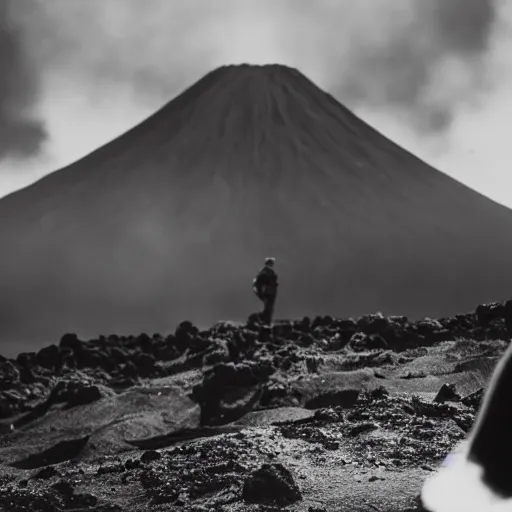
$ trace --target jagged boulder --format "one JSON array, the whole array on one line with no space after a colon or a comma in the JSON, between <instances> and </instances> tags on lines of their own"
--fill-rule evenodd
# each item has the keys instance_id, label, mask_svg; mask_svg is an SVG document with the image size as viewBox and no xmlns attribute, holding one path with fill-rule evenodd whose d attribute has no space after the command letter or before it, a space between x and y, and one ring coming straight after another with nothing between
<instances>
[{"instance_id":1,"label":"jagged boulder","mask_svg":"<svg viewBox=\"0 0 512 512\"><path fill-rule=\"evenodd\" d=\"M132 360L137 370L137 372L141 377L146 378L151 376L156 377L159 372L156 366L156 360L154 356L150 354L146 353L138 353L133 356Z\"/></svg>"},{"instance_id":2,"label":"jagged boulder","mask_svg":"<svg viewBox=\"0 0 512 512\"><path fill-rule=\"evenodd\" d=\"M350 340L350 347L355 351L359 351L375 349L387 349L388 345L382 336L378 334L369 334L358 332L353 335Z\"/></svg>"},{"instance_id":3,"label":"jagged boulder","mask_svg":"<svg viewBox=\"0 0 512 512\"><path fill-rule=\"evenodd\" d=\"M247 320L246 324L248 328L256 330L261 324L262 323L261 314L262 313L254 313L250 314Z\"/></svg>"},{"instance_id":4,"label":"jagged boulder","mask_svg":"<svg viewBox=\"0 0 512 512\"><path fill-rule=\"evenodd\" d=\"M65 347L71 349L75 353L79 353L83 346L83 343L78 337L75 333L67 333L62 336L59 345L60 349Z\"/></svg>"},{"instance_id":5,"label":"jagged boulder","mask_svg":"<svg viewBox=\"0 0 512 512\"><path fill-rule=\"evenodd\" d=\"M34 469L45 466L57 464L71 459L77 456L83 449L89 440L89 434L88 436L61 441L53 445L46 449L30 455L22 459L15 461L10 464L13 467L20 469Z\"/></svg>"},{"instance_id":6,"label":"jagged boulder","mask_svg":"<svg viewBox=\"0 0 512 512\"><path fill-rule=\"evenodd\" d=\"M126 363L129 357L128 353L124 350L122 348L115 346L113 346L108 349L108 356L113 363L117 366Z\"/></svg>"},{"instance_id":7,"label":"jagged boulder","mask_svg":"<svg viewBox=\"0 0 512 512\"><path fill-rule=\"evenodd\" d=\"M16 362L18 366L28 368L34 366L36 357L36 353L34 352L23 352L17 355Z\"/></svg>"},{"instance_id":8,"label":"jagged boulder","mask_svg":"<svg viewBox=\"0 0 512 512\"><path fill-rule=\"evenodd\" d=\"M261 504L284 506L300 501L302 497L300 490L291 473L286 467L279 463L264 464L247 478L243 486L242 495L243 500L250 503Z\"/></svg>"},{"instance_id":9,"label":"jagged boulder","mask_svg":"<svg viewBox=\"0 0 512 512\"><path fill-rule=\"evenodd\" d=\"M80 369L87 368L104 370L109 373L115 369L115 363L110 359L108 349L106 348L101 348L90 346L82 348L76 356L77 367Z\"/></svg>"},{"instance_id":10,"label":"jagged boulder","mask_svg":"<svg viewBox=\"0 0 512 512\"><path fill-rule=\"evenodd\" d=\"M434 402L441 403L448 401L457 402L461 400L461 396L457 393L455 384L447 384L443 384L438 393L434 399Z\"/></svg>"},{"instance_id":11,"label":"jagged boulder","mask_svg":"<svg viewBox=\"0 0 512 512\"><path fill-rule=\"evenodd\" d=\"M72 407L91 403L100 399L104 396L114 394L107 388L94 384L89 380L87 379L80 380L76 378L72 380L62 379L57 382L50 395L49 400L53 403L60 403L65 402L68 407Z\"/></svg>"},{"instance_id":12,"label":"jagged boulder","mask_svg":"<svg viewBox=\"0 0 512 512\"><path fill-rule=\"evenodd\" d=\"M190 338L188 347L191 354L196 354L204 352L210 347L210 342L209 338L203 335L198 334L198 335Z\"/></svg>"},{"instance_id":13,"label":"jagged boulder","mask_svg":"<svg viewBox=\"0 0 512 512\"><path fill-rule=\"evenodd\" d=\"M350 333L350 337L345 337L340 333L338 332L328 339L328 344L325 350L334 352L340 350L346 346L350 342L350 338L356 333Z\"/></svg>"},{"instance_id":14,"label":"jagged boulder","mask_svg":"<svg viewBox=\"0 0 512 512\"><path fill-rule=\"evenodd\" d=\"M58 492L63 498L66 508L70 510L91 510L98 502L98 498L95 496L88 493L76 493L73 484L67 480L60 480L50 487Z\"/></svg>"},{"instance_id":15,"label":"jagged boulder","mask_svg":"<svg viewBox=\"0 0 512 512\"><path fill-rule=\"evenodd\" d=\"M228 363L221 363L214 366L210 371L206 372L202 382L193 388L192 397L201 406L201 424L206 425L218 425L227 423L237 420L251 410L260 401L263 391L263 385L267 382L269 377L275 370L269 361L261 360L257 362L245 362L240 364Z\"/></svg>"},{"instance_id":16,"label":"jagged boulder","mask_svg":"<svg viewBox=\"0 0 512 512\"><path fill-rule=\"evenodd\" d=\"M388 317L388 319L392 324L397 325L403 328L407 325L409 321L407 316L399 315L392 315Z\"/></svg>"},{"instance_id":17,"label":"jagged boulder","mask_svg":"<svg viewBox=\"0 0 512 512\"><path fill-rule=\"evenodd\" d=\"M209 332L212 337L230 336L238 332L239 328L236 323L229 321L222 321L213 325Z\"/></svg>"},{"instance_id":18,"label":"jagged boulder","mask_svg":"<svg viewBox=\"0 0 512 512\"><path fill-rule=\"evenodd\" d=\"M255 385L268 379L268 377L274 373L275 369L268 360L261 360L259 361L248 361L239 364L229 363L222 363L214 366L211 371L207 373L205 377L210 384L221 387L230 386L246 387Z\"/></svg>"},{"instance_id":19,"label":"jagged boulder","mask_svg":"<svg viewBox=\"0 0 512 512\"><path fill-rule=\"evenodd\" d=\"M295 329L302 332L310 332L311 328L311 319L308 317L303 317L302 319L294 322L294 329Z\"/></svg>"},{"instance_id":20,"label":"jagged boulder","mask_svg":"<svg viewBox=\"0 0 512 512\"><path fill-rule=\"evenodd\" d=\"M62 368L69 369L74 369L77 367L77 363L76 359L75 354L72 349L65 347L60 347L61 364Z\"/></svg>"},{"instance_id":21,"label":"jagged boulder","mask_svg":"<svg viewBox=\"0 0 512 512\"><path fill-rule=\"evenodd\" d=\"M471 333L472 330L478 325L478 321L476 313L468 313L462 314L455 315L454 321L453 328L458 331L465 334Z\"/></svg>"},{"instance_id":22,"label":"jagged boulder","mask_svg":"<svg viewBox=\"0 0 512 512\"><path fill-rule=\"evenodd\" d=\"M136 337L136 343L138 347L142 352L150 354L152 353L155 343L153 339L149 335L145 333L141 333L140 335Z\"/></svg>"},{"instance_id":23,"label":"jagged boulder","mask_svg":"<svg viewBox=\"0 0 512 512\"><path fill-rule=\"evenodd\" d=\"M329 391L316 395L305 403L305 407L308 409L319 409L331 407L340 407L349 408L354 406L357 402L360 392L357 388L352 389L348 388L334 391Z\"/></svg>"},{"instance_id":24,"label":"jagged boulder","mask_svg":"<svg viewBox=\"0 0 512 512\"><path fill-rule=\"evenodd\" d=\"M285 338L289 340L295 338L300 334L295 332L293 322L280 322L279 324L275 325L271 328L273 335L278 338Z\"/></svg>"},{"instance_id":25,"label":"jagged boulder","mask_svg":"<svg viewBox=\"0 0 512 512\"><path fill-rule=\"evenodd\" d=\"M16 367L14 363L0 355L0 390L6 390L11 389L20 383L20 370Z\"/></svg>"},{"instance_id":26,"label":"jagged boulder","mask_svg":"<svg viewBox=\"0 0 512 512\"><path fill-rule=\"evenodd\" d=\"M485 394L485 388L481 388L476 391L462 398L461 402L465 405L469 407L473 407L475 410L479 408L481 404Z\"/></svg>"},{"instance_id":27,"label":"jagged boulder","mask_svg":"<svg viewBox=\"0 0 512 512\"><path fill-rule=\"evenodd\" d=\"M357 322L351 318L346 319L341 319L336 321L335 327L334 331L330 337L331 341L329 345L329 350L337 350L341 348L349 343L351 337L358 331Z\"/></svg>"},{"instance_id":28,"label":"jagged boulder","mask_svg":"<svg viewBox=\"0 0 512 512\"><path fill-rule=\"evenodd\" d=\"M203 358L203 366L207 366L239 359L240 353L237 346L231 340L219 339L212 339L208 348Z\"/></svg>"},{"instance_id":29,"label":"jagged boulder","mask_svg":"<svg viewBox=\"0 0 512 512\"><path fill-rule=\"evenodd\" d=\"M314 329L318 327L323 328L335 327L334 326L334 320L331 316L327 315L325 316L317 316L313 321L310 329Z\"/></svg>"},{"instance_id":30,"label":"jagged boulder","mask_svg":"<svg viewBox=\"0 0 512 512\"><path fill-rule=\"evenodd\" d=\"M133 379L137 380L139 377L139 372L135 364L130 360L129 360L124 364L122 365L119 374L128 379Z\"/></svg>"},{"instance_id":31,"label":"jagged boulder","mask_svg":"<svg viewBox=\"0 0 512 512\"><path fill-rule=\"evenodd\" d=\"M380 333L389 329L390 327L390 323L389 319L385 317L382 313L379 312L374 314L364 315L358 318L357 322L357 326L358 330L367 334L375 334Z\"/></svg>"},{"instance_id":32,"label":"jagged boulder","mask_svg":"<svg viewBox=\"0 0 512 512\"><path fill-rule=\"evenodd\" d=\"M8 418L12 416L21 411L26 401L26 397L23 393L18 390L10 389L11 390L0 391L0 418Z\"/></svg>"},{"instance_id":33,"label":"jagged boulder","mask_svg":"<svg viewBox=\"0 0 512 512\"><path fill-rule=\"evenodd\" d=\"M174 338L176 345L181 352L189 348L193 340L199 333L199 329L195 326L189 321L182 321L177 327L175 331Z\"/></svg>"},{"instance_id":34,"label":"jagged boulder","mask_svg":"<svg viewBox=\"0 0 512 512\"><path fill-rule=\"evenodd\" d=\"M61 364L61 354L58 347L54 343L38 351L35 357L35 364L47 369L51 370L59 368Z\"/></svg>"},{"instance_id":35,"label":"jagged boulder","mask_svg":"<svg viewBox=\"0 0 512 512\"><path fill-rule=\"evenodd\" d=\"M432 335L444 329L442 324L437 320L429 318L425 318L422 320L420 320L414 323L414 330L422 335Z\"/></svg>"},{"instance_id":36,"label":"jagged boulder","mask_svg":"<svg viewBox=\"0 0 512 512\"><path fill-rule=\"evenodd\" d=\"M478 322L480 325L485 326L489 325L493 320L499 319L499 320L503 319L505 311L505 307L503 303L499 302L492 302L494 303L483 304L478 306L475 311Z\"/></svg>"}]
</instances>

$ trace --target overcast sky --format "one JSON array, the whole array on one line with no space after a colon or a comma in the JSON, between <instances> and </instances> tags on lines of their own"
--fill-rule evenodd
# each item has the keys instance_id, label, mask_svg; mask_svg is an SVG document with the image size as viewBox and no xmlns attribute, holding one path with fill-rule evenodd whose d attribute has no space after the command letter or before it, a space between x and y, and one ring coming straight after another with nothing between
<instances>
[{"instance_id":1,"label":"overcast sky","mask_svg":"<svg viewBox=\"0 0 512 512\"><path fill-rule=\"evenodd\" d=\"M512 207L512 164L510 160L512 101L512 0L0 0L0 195L4 195L79 158L138 123L215 66L234 63L283 63L298 69L387 136L441 170L495 200Z\"/></svg>"}]
</instances>

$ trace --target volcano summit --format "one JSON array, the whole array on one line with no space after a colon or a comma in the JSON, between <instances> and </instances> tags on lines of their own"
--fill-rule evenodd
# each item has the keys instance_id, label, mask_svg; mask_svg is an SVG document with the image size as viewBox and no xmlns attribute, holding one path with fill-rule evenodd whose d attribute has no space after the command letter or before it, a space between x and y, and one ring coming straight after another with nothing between
<instances>
[{"instance_id":1,"label":"volcano summit","mask_svg":"<svg viewBox=\"0 0 512 512\"><path fill-rule=\"evenodd\" d=\"M296 70L278 65L254 66L224 66L211 72L139 125L82 159L0 200L0 336L3 352L12 352L6 342L44 344L69 331L85 336L146 331L168 331L184 318L203 325L222 319L243 320L260 306L251 291L252 277L266 256L275 256L281 284L276 313L278 317L326 314L345 316L381 311L387 314L405 314L413 317L450 315L486 301L506 299L512 290L512 212L439 172L384 137Z\"/></svg>"}]
</instances>

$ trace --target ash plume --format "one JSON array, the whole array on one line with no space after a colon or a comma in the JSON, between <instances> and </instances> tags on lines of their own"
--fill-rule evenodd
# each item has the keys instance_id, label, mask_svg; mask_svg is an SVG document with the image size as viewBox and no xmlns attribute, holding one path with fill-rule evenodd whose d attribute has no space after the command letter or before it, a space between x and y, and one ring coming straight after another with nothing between
<instances>
[{"instance_id":1,"label":"ash plume","mask_svg":"<svg viewBox=\"0 0 512 512\"><path fill-rule=\"evenodd\" d=\"M37 98L39 82L39 75L32 67L24 43L25 36L24 29L13 14L14 0L0 0L0 159L7 157L20 157L29 156L38 152L46 136L44 124L33 115L32 108Z\"/></svg>"}]
</instances>

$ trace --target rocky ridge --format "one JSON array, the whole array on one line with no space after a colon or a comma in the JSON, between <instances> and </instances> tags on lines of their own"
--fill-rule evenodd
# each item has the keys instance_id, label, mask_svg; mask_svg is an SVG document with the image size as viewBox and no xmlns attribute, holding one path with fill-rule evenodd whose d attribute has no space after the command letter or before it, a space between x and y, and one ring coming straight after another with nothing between
<instances>
[{"instance_id":1,"label":"rocky ridge","mask_svg":"<svg viewBox=\"0 0 512 512\"><path fill-rule=\"evenodd\" d=\"M512 302L481 305L473 312L449 318L416 320L372 314L353 319L325 317L277 322L272 328L258 324L255 315L242 325L223 321L204 331L183 321L172 335L106 336L87 341L66 333L59 343L0 362L0 510L43 512L65 510L252 510L336 510L349 503L353 510L421 511L417 498L423 479L470 430L489 374L507 345L512 327Z\"/></svg>"}]
</instances>

